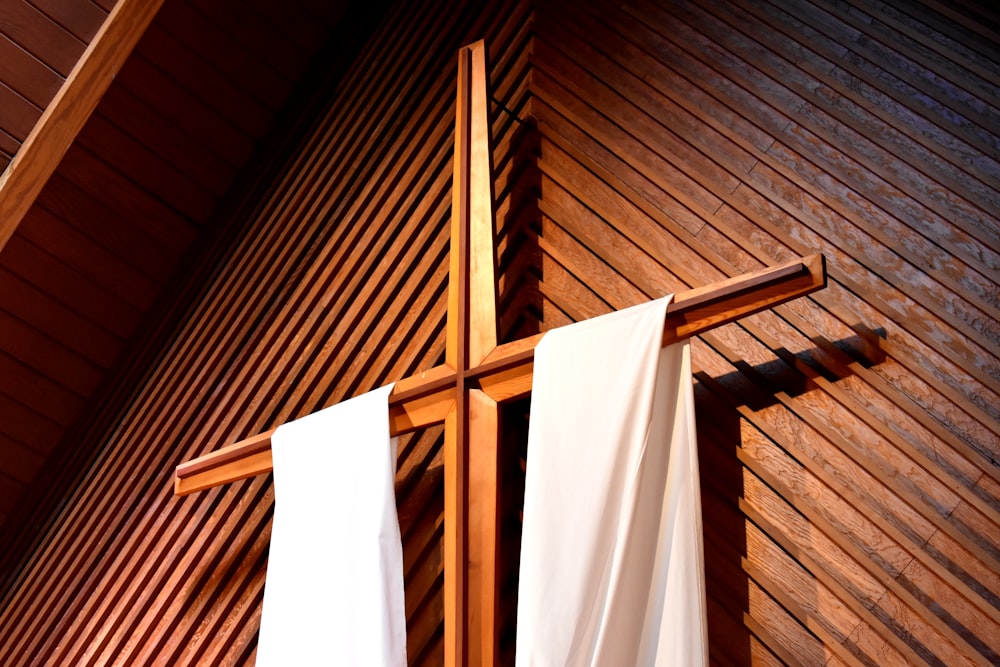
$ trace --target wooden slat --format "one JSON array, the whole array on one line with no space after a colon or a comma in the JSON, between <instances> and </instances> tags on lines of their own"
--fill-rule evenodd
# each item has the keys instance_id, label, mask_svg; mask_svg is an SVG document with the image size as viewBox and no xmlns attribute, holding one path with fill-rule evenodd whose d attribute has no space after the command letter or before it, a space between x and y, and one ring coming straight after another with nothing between
<instances>
[{"instance_id":1,"label":"wooden slat","mask_svg":"<svg viewBox=\"0 0 1000 667\"><path fill-rule=\"evenodd\" d=\"M895 131L879 124L861 130L869 140L885 146L892 152L903 151L909 164L935 174L938 179L945 178L949 187L947 191L911 189L910 196L928 205L945 218L979 239L995 252L999 249L995 230L982 225L976 213L951 193L964 194L975 181L962 182L969 176L948 168L949 162L959 165L971 164L971 176L987 183L996 180L997 154L983 153L982 144L973 138L972 143L957 142L927 119L918 116ZM902 112L873 85L867 83L865 76L833 76L806 60L801 68L811 75L803 83L808 86L809 80L818 77L838 94L824 96L816 102L820 107L856 127L867 121L866 116L870 114L892 127L894 118ZM777 53L788 56L788 48L797 42L779 39L778 33L762 33ZM782 22L783 13L775 17L757 12L768 28L779 28L785 35L797 29ZM768 62L757 65L771 75L779 74L787 81L787 68L776 69ZM942 164L926 163L928 150L947 161ZM907 170L907 164L897 161L891 163L893 170ZM836 104L841 97L854 102L857 106ZM745 21L744 14L736 14L736 21ZM855 146L845 145L846 149L855 152ZM912 142L919 144L924 150L915 149ZM885 176L896 179L891 170ZM837 53L829 53L829 57L837 57Z\"/></svg>"},{"instance_id":2,"label":"wooden slat","mask_svg":"<svg viewBox=\"0 0 1000 667\"><path fill-rule=\"evenodd\" d=\"M190 224L201 226L207 222L218 201L218 193L213 193L199 183L187 170L166 161L134 138L115 126L100 114L94 114L78 135L75 145L101 156L109 168L128 177L126 188L139 188L156 200L165 201ZM182 223L176 221L170 227L183 227ZM152 211L147 217L157 217ZM168 218L162 214L158 217ZM101 170L106 168L102 163Z\"/></svg>"},{"instance_id":3,"label":"wooden slat","mask_svg":"<svg viewBox=\"0 0 1000 667\"><path fill-rule=\"evenodd\" d=\"M272 229L277 233L283 233L286 231L294 231L297 233L303 228L287 225L279 221L273 225ZM384 195L384 189L391 184L374 181L378 187L372 195L377 203ZM332 179L328 181L325 179L321 179L320 183L327 184L344 184L344 179ZM422 146L421 141L404 141L402 145L407 147L418 146ZM393 97L389 99L405 101L406 100L421 99L418 97L402 95L397 98ZM297 266L297 262L279 263L279 266L286 268ZM220 316L225 317L231 312L228 308L224 308L219 311ZM373 123L378 123L378 116L373 114L366 117ZM331 140L330 145L343 148L344 144L335 140ZM419 63L419 59L409 59L404 61L408 64L415 64ZM413 76L405 78L409 81L421 81L421 77ZM258 284L265 286L273 284L265 280ZM427 213L433 217L435 213L433 206ZM318 223L318 229L326 229L320 220ZM338 244L334 244L334 248L341 249L345 246ZM278 299L281 303L282 298L280 294L272 297ZM382 206L375 206L374 211L382 210ZM313 401L320 400L313 396L307 399ZM376 281L368 281L368 284L376 285ZM414 173L421 173L421 169L417 168ZM357 179L362 183L367 182L362 178ZM255 266L267 266L266 262L265 264L258 264ZM443 316L443 311L439 311L439 316ZM382 236L381 238L391 238L391 236ZM433 68L435 72L440 71L438 68ZM398 153L398 150L394 149L393 154ZM429 225L423 225L419 228L425 228ZM315 313L315 310L309 309L309 312ZM366 257L362 252L359 257ZM391 287L387 289L391 292L394 291ZM217 331L224 331L227 329L223 328ZM419 362L422 360L418 357L416 361ZM360 278L364 278L364 274L361 274ZM354 145L358 144L348 144L348 146ZM69 644L66 646L73 646L73 644ZM252 639L252 635L247 639ZM406 245L408 248L413 246ZM330 164L325 162L321 164ZM290 247L296 247L294 244ZM446 183L445 179L442 183ZM336 293L335 289L332 293Z\"/></svg>"},{"instance_id":4,"label":"wooden slat","mask_svg":"<svg viewBox=\"0 0 1000 667\"><path fill-rule=\"evenodd\" d=\"M65 303L83 317L123 339L127 337L139 323L140 311L121 299L103 290L99 285L68 267L57 258L19 235L9 242L0 260L0 266L18 275L46 293L65 295Z\"/></svg>"},{"instance_id":5,"label":"wooden slat","mask_svg":"<svg viewBox=\"0 0 1000 667\"><path fill-rule=\"evenodd\" d=\"M59 383L82 396L90 395L100 381L102 371L81 356L47 338L38 338L37 331L28 324L5 311L0 311L0 336L4 341L4 348L7 353L24 365L52 378L58 378Z\"/></svg>"},{"instance_id":6,"label":"wooden slat","mask_svg":"<svg viewBox=\"0 0 1000 667\"><path fill-rule=\"evenodd\" d=\"M263 136L273 119L273 110L256 96L231 82L212 62L201 56L186 44L163 29L157 22L148 29L136 51L152 63L169 63L168 73L176 80L183 83L184 87L221 116L232 120L235 128L251 137ZM275 103L282 103L284 99L277 99Z\"/></svg>"},{"instance_id":7,"label":"wooden slat","mask_svg":"<svg viewBox=\"0 0 1000 667\"><path fill-rule=\"evenodd\" d=\"M273 52L268 54L269 59L273 66L286 76L302 72L308 65L312 53L291 35L281 31L275 31L267 15L247 4L235 8L226 0L208 0L196 3L199 14L203 14L216 24L225 26L232 20L234 10L239 20L240 30L232 30L232 37L243 45L247 50L255 51L260 43L270 43L274 45Z\"/></svg>"},{"instance_id":8,"label":"wooden slat","mask_svg":"<svg viewBox=\"0 0 1000 667\"><path fill-rule=\"evenodd\" d=\"M40 207L36 207L29 212L19 236L45 251L67 267L82 275L85 279L99 286L108 292L108 297L119 300L140 311L150 305L155 296L160 284L149 277L140 269L114 252L115 246L109 249L102 244L98 234L89 229L79 229L67 224L59 217ZM67 298L68 306L80 310L87 310L84 303ZM57 290L48 293L55 297L62 298L62 294ZM31 284L30 276L23 276L22 280ZM161 253L165 254L168 249L161 245ZM34 288L44 291L39 284Z\"/></svg>"},{"instance_id":9,"label":"wooden slat","mask_svg":"<svg viewBox=\"0 0 1000 667\"><path fill-rule=\"evenodd\" d=\"M0 80L9 88L38 109L44 109L46 105L56 94L62 82L62 77L31 56L13 41L0 34Z\"/></svg>"},{"instance_id":10,"label":"wooden slat","mask_svg":"<svg viewBox=\"0 0 1000 667\"><path fill-rule=\"evenodd\" d=\"M175 239L172 243L153 237L138 225L130 225L107 201L103 202L89 195L62 174L56 174L39 196L36 209L28 214L28 218L37 215L44 218L47 224L56 225L61 221L80 234L67 248L75 247L81 244L105 249L111 254L100 261L79 265L90 272L101 271L101 265L108 262L123 263L139 273L140 277L119 282L118 289L130 294L146 294L147 300L152 293L145 290L150 284L166 284L174 265L172 258L182 246L175 245L183 239ZM49 251L66 237L63 233L45 234L45 245ZM41 231L36 223L22 227L20 233L30 238L33 233ZM87 252L87 257L101 251L93 249ZM74 264L63 256L63 261L70 265Z\"/></svg>"},{"instance_id":11,"label":"wooden slat","mask_svg":"<svg viewBox=\"0 0 1000 667\"><path fill-rule=\"evenodd\" d=\"M971 360L974 355L961 352L968 344L963 340L961 344L957 338L953 342L954 347L945 348L945 351L954 353L952 358L961 363L972 372L976 372L976 366ZM766 176L761 176L753 180L761 183L761 187L779 188L779 197L788 196L784 187L777 175L769 172ZM971 327L963 327L963 332L974 336L977 341L985 345L989 344L989 337L983 336L972 327L978 328L978 323L989 320L978 319L974 309L968 321L977 323ZM865 260L877 267L885 266L887 268L875 270L888 272L892 266L896 265L895 260L884 253L877 259ZM739 205L740 201L744 201L743 205L746 206L746 198L754 196L747 190L739 189L734 196L727 197L733 205ZM940 304L942 308L949 309L952 302L942 294L935 293L933 299L926 299L925 303L929 305L933 303ZM854 239L848 241L849 245L859 248L867 248L873 246L866 240L863 232L858 232ZM839 234L847 234L851 231L838 224L832 221L824 224L831 228L836 226ZM812 239L818 244L820 238L835 238L834 235L825 230ZM707 186L716 179L714 173L702 176L703 183ZM919 284L920 277L911 280L906 284ZM579 81L581 77L572 77L563 81ZM955 318L949 316L949 321L962 326ZM664 151L674 152L672 148L664 146ZM915 304L906 304L911 308L921 307ZM751 174L762 168L758 165ZM642 162L648 162L649 158L643 157ZM941 313L942 316L948 317L950 313ZM818 220L822 220L822 216L813 216ZM600 131L593 127L590 131ZM805 250L805 246L801 246L800 250ZM621 145L622 139L616 142ZM784 201L779 203L784 206Z\"/></svg>"},{"instance_id":12,"label":"wooden slat","mask_svg":"<svg viewBox=\"0 0 1000 667\"><path fill-rule=\"evenodd\" d=\"M0 394L0 410L10 417L0 424L0 435L44 457L52 453L58 441L61 430L57 424L43 415L39 414L4 394Z\"/></svg>"},{"instance_id":13,"label":"wooden slat","mask_svg":"<svg viewBox=\"0 0 1000 667\"><path fill-rule=\"evenodd\" d=\"M142 57L135 57L128 60L116 80L132 95L187 134L194 140L232 166L243 165L253 152L253 139L233 126L202 100L151 62Z\"/></svg>"},{"instance_id":14,"label":"wooden slat","mask_svg":"<svg viewBox=\"0 0 1000 667\"><path fill-rule=\"evenodd\" d=\"M622 196L634 202L645 202L639 197L635 196L632 190L620 187L622 181L626 181L627 187L646 188L642 192L642 198L648 198L658 196L656 191L651 192L647 181L636 179L629 180L623 173L627 174L634 165L642 165L654 163L657 156L644 155L640 157L634 157L630 160L628 165L622 164L617 164L618 170L609 169L604 165L616 160L612 150L602 157L604 164L594 159L605 146L613 146L617 152L624 143L616 137L613 141L597 135L598 142L588 137L589 142L584 149L574 150L567 149L565 142L561 148L571 153L574 159L581 160L588 170L594 170L603 178L608 186L617 186ZM609 207L607 201L590 194L599 191L601 184L597 182L582 182L583 179L576 179L565 174L569 162L562 162L557 167L553 166L551 185L555 186L554 191L560 187L565 188L581 199L584 204L600 212L609 220L614 220L620 217L620 213L612 214L606 211ZM710 216L706 218L714 228L707 227L698 234L706 239L715 239L715 242L731 243L731 239L756 253L760 251L755 249L758 242L752 235L740 235L740 229L734 228L727 229L721 217L716 221ZM722 77L717 76L719 71L727 72L734 71L729 69L717 69L715 73L707 69L703 72L698 72L693 78L678 81L679 86L667 84L660 90L683 91L690 81L700 82L705 81L712 81L713 76L717 77L719 86L711 88L704 86L705 90L715 95L722 93L728 96L727 104L731 107L733 98L732 93L735 89ZM638 53L629 51L628 43L616 43L617 36L613 35L596 37L600 32L597 22L593 22L586 30L590 44L607 45L605 53L617 54L627 62L635 62L635 59L643 57ZM616 12L601 4L600 14L602 23L615 25L618 34L630 35L629 29L637 34L642 33L644 29L633 28L622 23L615 23L614 15ZM970 603L975 606L979 606L981 613L988 613L980 603L985 604L985 601L970 589L958 584L960 590L964 590L962 595L969 596L965 601L960 598L952 598L949 604L960 605L966 605ZM594 239L598 239L601 231L595 230L594 224L600 226L600 222L590 222L573 226L572 222L560 220L560 224L564 224L576 233L585 233ZM713 252L721 252L724 247L699 246L698 239L682 237L685 244L691 247L699 247L699 253L702 258L710 259ZM565 129L567 125L565 118L573 119L572 115L563 110L564 117L551 116L552 132L557 132L562 136L571 136L570 132ZM542 104L536 105L536 109L541 109L550 104L550 99L557 99L559 103L565 105L566 96L558 89L550 88L540 101ZM725 130L732 123L724 123L713 120L713 127L718 128L734 140L749 148L753 145L749 142L742 140L741 133ZM765 115L759 113L761 106L756 100L753 106L749 105L743 107L737 106L736 108L744 112L744 117L758 117L766 119ZM611 77L605 76L603 83L611 89L622 90L627 90L629 85L619 83L622 79L621 75ZM582 207L573 210L570 214L568 209L572 208L568 201L560 205L566 210L554 207L548 209L553 215L579 215L583 211ZM718 110L702 98L695 104L689 102L692 113L696 110L704 117L706 109L711 109L712 114ZM640 66L636 64L636 72L646 81L655 76L650 67L650 63L644 63ZM672 37L679 34L676 29L676 23L671 23L671 29L664 28L660 35L669 35L677 42L682 45L689 41L689 37L679 38ZM684 127L684 119L664 117L661 122L666 126L672 129ZM649 11L636 12L636 24L651 25L650 17L654 14ZM982 249L973 245L967 246L967 255L969 259L975 262L980 260ZM564 26L572 26L574 18L566 19L572 12L564 11L559 14L559 21L553 25ZM671 68L685 64L683 51L677 55L663 61L670 63ZM752 221L758 223L762 219L761 212L750 209L743 209L743 213ZM617 109L619 105L612 103L606 95L601 104L597 106L606 114L608 109ZM614 251L603 254L602 258L613 265L617 264L615 258L622 255L622 251ZM666 103L662 100L657 100L655 106L651 104L647 106L648 109L658 111L662 109L669 109L669 102ZM776 228L772 233L778 238L783 238L789 229L798 229L794 226L788 227L783 225L781 229ZM920 506L923 501L919 498L919 494L906 493L907 502ZM834 309L843 321L850 322L847 318L852 316L858 318L857 314L848 313L845 309ZM588 64L583 69L593 71L600 69L589 64L595 61L593 56L582 59ZM939 473L941 479L948 484L955 484L951 474L942 472ZM658 41L650 37L646 42L646 52L656 48ZM896 392L896 388L883 384L880 391L885 391L891 398ZM730 359L738 360L748 354L748 350L741 345L739 353ZM752 88L760 78L747 77L743 85ZM829 169L833 162L828 158L820 158L817 163ZM820 303L832 305L831 295L826 295L817 299ZM628 269L624 262L619 262L620 266L615 265L615 269L627 275ZM584 98L595 99L599 94L596 88L592 91L588 91ZM739 250L730 251L726 248L726 255L735 259L739 259ZM657 171L650 170L644 176L651 180L657 180ZM728 38L721 34L713 36L716 44L722 43ZM977 405L973 402L965 400L965 409L977 410ZM921 371L926 367L914 358L912 360L914 368ZM952 279L956 272L950 266L946 271L948 275L944 276L946 280ZM614 293L614 289L609 287L600 291L608 298ZM898 280L903 284L912 285L915 281L898 276ZM726 213L726 219L733 220L739 217L724 209L721 210ZM795 320L804 331L808 329L808 324L803 320ZM703 140L704 132L701 136L693 136L688 140L696 143ZM719 159L725 163L730 160L730 156L720 152ZM645 210L646 215L656 216L656 211L651 207ZM731 5L727 3L715 3L716 6L724 7L731 12ZM887 630L883 627L875 630L876 634L886 635ZM975 552L977 547L973 544L974 540L964 539ZM980 459L988 471L991 466L987 459ZM674 220L667 219L660 223L669 226L674 224ZM928 614L924 613L924 617L930 625L934 623L934 619L930 618ZM965 651L977 650L974 644L965 646ZM800 187L810 187L809 182L803 181L797 184ZM758 152L759 159L768 160L768 155ZM540 31L541 36L553 32L547 28ZM723 64L730 65L723 60L719 60L716 68L721 68ZM576 258L561 258L560 262L576 261ZM702 150L710 151L717 150L702 144ZM905 405L907 399L902 399L901 394L894 397L903 401L900 405ZM864 408L858 404L855 410L864 414ZM712 54L705 58L703 55L703 61L711 63ZM810 363L826 363L821 359L810 360ZM699 172L696 168L687 172L696 176ZM757 31L754 36L767 35L765 31ZM952 283L952 290L965 290ZM746 325L750 331L755 332L757 328L751 325ZM573 82L575 83L581 80L581 76L575 75ZM615 119L618 123L628 126L628 122L624 122L620 119ZM745 219L740 222L744 225L742 229L749 229L750 226L745 224ZM585 127L585 131L589 131L593 134L593 126ZM990 417L986 415L987 423L996 423ZM941 568L937 566L937 571L947 577L947 572L942 572ZM707 184L713 179L706 176L703 182ZM810 67L809 59L804 59L804 66ZM973 563L975 559L968 562L970 568L975 569ZM604 279L596 284L603 285L608 284ZM591 247L600 241L587 242ZM854 150L854 145L844 147L848 150ZM873 422L881 418L874 415L872 415ZM829 238L834 236L828 232L823 235ZM669 262L669 259L656 258L660 261ZM768 144L765 140L761 145L765 148ZM834 281L838 280L837 274L833 273ZM916 414L920 413L919 409L910 411ZM717 109L725 114L728 109ZM571 52L578 50L578 46L574 46ZM682 99L678 95L674 95L674 99ZM682 230L677 230L675 234L682 234ZM857 214L853 214L849 217L858 218ZM790 354L786 359L795 359ZM967 488L968 482L964 482L963 487ZM552 160L551 164L556 166L556 161ZM920 460L919 455L914 455L916 459ZM634 94L630 101L636 100ZM638 274L636 278L628 277L633 280L639 278ZM787 72L783 78L789 78ZM831 384L831 391L836 394ZM988 288L989 282L983 284ZM634 211L630 215L634 215L638 212ZM552 272L546 272L547 277ZM879 382L872 377L873 382ZM981 266L988 267L989 263ZM794 310L801 310L797 306ZM677 152L671 149L672 154ZM769 256L774 256L772 251ZM794 47L794 41L790 44ZM640 208L643 204L637 204ZM784 308L792 308L790 305ZM989 322L985 318L983 322ZM772 341L769 345L775 345ZM982 474L981 468L978 474ZM919 604L912 601L911 604ZM888 347L887 351L892 353ZM724 55L719 51L720 56ZM956 446L961 447L957 442ZM800 54L799 59L803 59ZM709 260L714 262L719 260ZM928 464L934 466L938 464ZM560 181L557 185L556 180Z\"/></svg>"},{"instance_id":15,"label":"wooden slat","mask_svg":"<svg viewBox=\"0 0 1000 667\"><path fill-rule=\"evenodd\" d=\"M70 170L62 175L62 181L75 180L90 184L90 196L104 198L103 202L90 201L90 206L86 201L81 205L72 199L62 200L61 193L53 193L48 203L51 207L49 211L57 210L68 218L69 224L82 235L86 244L88 235L93 234L96 244L112 247L127 254L130 240L137 238L136 230L143 226L147 227L148 236L155 238L159 245L157 251L162 255L150 264L154 267L169 266L168 271L175 269L178 256L167 257L167 250L177 247L178 236L182 237L184 243L180 249L186 248L192 237L183 238L185 230L176 226L160 224L164 220L150 220L150 216L138 216L131 219L123 218L122 211L108 211L100 212L101 208L109 205L129 210L129 206L121 206L131 195L128 187L120 188L114 197L108 197L109 193L101 186L109 179L103 178L94 179L94 171L103 176L102 170L107 168L105 157L98 150L95 157L97 162L95 170L92 164L75 173ZM81 429L77 429L77 435L67 438L59 457L53 457L53 461L69 460L65 467L71 470L85 465L92 452L80 447L77 438ZM40 481L33 490L35 497L48 495L50 499L56 495L48 491L45 483ZM28 527L26 539L30 542L39 524L30 518L24 522ZM134 287L127 279L112 284L111 290L130 289ZM92 263L83 267L99 273L105 272L101 262L94 258ZM141 141L144 126L141 116L138 120L138 131L133 131L132 135ZM9 562L8 552L13 559L15 550L23 549L23 539L19 547L12 546L10 551L5 551L4 560ZM142 263L141 252L134 257L129 257L123 261L127 264ZM231 30L238 33L240 29L239 24L231 24L224 26L219 26L219 30ZM141 367L123 371L125 376L132 374L143 375ZM161 324L146 328L146 330L161 328L172 318L167 315ZM112 171L110 181L117 186L121 177ZM180 117L191 116L191 107L178 113ZM44 243L54 245L61 239L48 237ZM113 385L115 391L122 394L126 383L120 385ZM115 233L114 226L119 223L124 223L124 228ZM19 227L19 232L28 232L27 223ZM79 168L84 165L77 159L72 165ZM150 110L147 106L147 114L157 115L158 110ZM97 220L96 231L89 226L94 221L95 216ZM104 412L99 419L109 419L109 412ZM274 150L273 147L259 154L264 155ZM163 64L165 70L169 70L169 62ZM148 281L138 280L134 281L140 285ZM283 134L288 130L281 128L278 134ZM126 180L135 174L125 174ZM46 479L51 480L51 475L44 475ZM58 204L52 204L53 199L58 200ZM178 162L184 162L183 154ZM110 232L110 237L101 235ZM171 109L178 109L176 103ZM61 165L66 167L66 159ZM52 295L58 300L60 295ZM135 188L134 180L130 187ZM63 502L57 498L54 502ZM48 468L42 473L49 473ZM65 215L68 208L71 212ZM69 153L73 156L73 148ZM54 465L49 468L59 468ZM280 104L284 100L275 102ZM296 77L301 75L301 70ZM144 234L139 232L140 237Z\"/></svg>"},{"instance_id":16,"label":"wooden slat","mask_svg":"<svg viewBox=\"0 0 1000 667\"><path fill-rule=\"evenodd\" d=\"M4 111L0 121L0 129L3 133L9 146L8 152L12 156L25 138L40 115L40 110L3 83L0 83L0 103Z\"/></svg>"},{"instance_id":17,"label":"wooden slat","mask_svg":"<svg viewBox=\"0 0 1000 667\"><path fill-rule=\"evenodd\" d=\"M86 44L76 39L32 5L22 0L16 0L4 4L0 11L0 31L30 54L65 78L83 51Z\"/></svg>"},{"instance_id":18,"label":"wooden slat","mask_svg":"<svg viewBox=\"0 0 1000 667\"><path fill-rule=\"evenodd\" d=\"M101 326L75 313L73 309L57 302L14 274L0 267L0 274L10 288L0 292L0 308L22 320L43 334L103 368L109 367L120 350L122 341Z\"/></svg>"},{"instance_id":19,"label":"wooden slat","mask_svg":"<svg viewBox=\"0 0 1000 667\"><path fill-rule=\"evenodd\" d=\"M88 2L66 2L62 0L33 0L32 4L62 27L77 37L82 42L89 43L100 28L107 15L95 4Z\"/></svg>"},{"instance_id":20,"label":"wooden slat","mask_svg":"<svg viewBox=\"0 0 1000 667\"><path fill-rule=\"evenodd\" d=\"M25 485L31 481L44 461L44 457L38 453L5 436L0 436L4 450L7 454L0 464L0 470L7 478Z\"/></svg>"}]
</instances>

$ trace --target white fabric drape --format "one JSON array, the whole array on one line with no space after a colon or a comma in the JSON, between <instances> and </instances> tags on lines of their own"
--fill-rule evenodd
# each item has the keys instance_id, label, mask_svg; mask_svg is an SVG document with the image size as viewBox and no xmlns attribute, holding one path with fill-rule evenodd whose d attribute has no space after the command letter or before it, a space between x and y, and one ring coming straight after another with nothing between
<instances>
[{"instance_id":1,"label":"white fabric drape","mask_svg":"<svg viewBox=\"0 0 1000 667\"><path fill-rule=\"evenodd\" d=\"M392 384L279 427L272 436L275 506L257 656L257 666L276 667L326 665L406 665L406 648L401 542L394 495L396 440L389 435L388 404Z\"/></svg>"},{"instance_id":2,"label":"white fabric drape","mask_svg":"<svg viewBox=\"0 0 1000 667\"><path fill-rule=\"evenodd\" d=\"M707 664L707 642L700 503L689 346L684 342L661 349L667 298L548 332L536 348L530 422L517 621L516 662L521 667L601 665L611 667L640 665L687 666Z\"/></svg>"}]
</instances>

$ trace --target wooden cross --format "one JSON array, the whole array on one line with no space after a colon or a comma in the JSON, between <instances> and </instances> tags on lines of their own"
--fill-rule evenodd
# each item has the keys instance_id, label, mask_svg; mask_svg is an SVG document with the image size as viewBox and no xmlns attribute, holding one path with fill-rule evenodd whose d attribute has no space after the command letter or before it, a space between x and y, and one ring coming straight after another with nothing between
<instances>
[{"instance_id":1,"label":"wooden cross","mask_svg":"<svg viewBox=\"0 0 1000 667\"><path fill-rule=\"evenodd\" d=\"M485 49L482 41L459 51L459 56L446 357L444 364L397 382L389 398L390 433L397 435L438 423L445 422L444 607L446 665L493 665L497 661L498 639L497 541L500 525L498 502L498 404L530 394L534 349L542 335L498 345L495 240ZM825 261L819 254L764 270L676 294L667 309L663 342L664 346L825 287ZM271 471L271 430L179 465L175 474L175 493L180 495Z\"/></svg>"}]
</instances>

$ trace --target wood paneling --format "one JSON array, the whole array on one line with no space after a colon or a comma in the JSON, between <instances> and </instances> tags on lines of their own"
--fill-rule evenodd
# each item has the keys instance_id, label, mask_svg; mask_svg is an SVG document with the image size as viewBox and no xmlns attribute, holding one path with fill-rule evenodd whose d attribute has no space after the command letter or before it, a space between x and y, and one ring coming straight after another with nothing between
<instances>
[{"instance_id":1,"label":"wood paneling","mask_svg":"<svg viewBox=\"0 0 1000 667\"><path fill-rule=\"evenodd\" d=\"M302 39L289 31L273 42L279 46L295 40L304 56L292 63L272 49L248 47L253 35L237 21L218 23L192 4L171 0L154 20L49 179L0 254L0 305L5 335L0 347L12 366L0 374L0 394L10 399L0 411L0 429L18 446L48 457L62 438L68 451L75 448L67 431L102 384L116 384L108 374L158 298L201 233L212 232L212 216L251 157L266 155L262 145L323 42L316 36L328 34L346 10L340 3L296 9L286 3L257 2L239 13L266 21L286 11L296 15ZM35 87L61 83L85 46L78 35L89 36L97 30L88 23L106 16L95 4L75 11L72 2L55 7L12 0L0 8L0 32L20 41L24 63L13 58L0 65L0 80L12 87L22 79ZM38 117L0 103L0 129L21 140ZM23 191L4 192L4 212L22 205ZM13 459L0 451L0 473L12 480ZM33 503L9 487L12 505ZM35 99L14 86L16 100ZM41 139L33 145L43 153L52 149ZM80 47L76 51L61 45L57 37ZM30 430L11 422L38 424ZM39 108L50 99L38 97ZM5 186L14 185L10 171Z\"/></svg>"},{"instance_id":2,"label":"wood paneling","mask_svg":"<svg viewBox=\"0 0 1000 667\"><path fill-rule=\"evenodd\" d=\"M885 652L906 663L981 664L997 660L997 592L985 572L997 567L998 498L977 487L977 481L997 478L998 413L985 405L997 397L997 179L992 122L996 98L981 75L950 59L935 73L899 29L899 13L870 7L800 3L628 3L619 8L597 2L540 10L536 31L533 111L540 121L543 234L547 224L579 240L570 257L557 258L582 284L552 293L556 304L588 286L615 309L678 284L695 284L807 250L823 250L831 260L831 287L823 293L702 338L693 355L701 383L739 414L739 435L711 445L744 463L745 478L739 491L714 483L745 515L743 570L750 581L747 628L772 654L809 664L833 658L850 663ZM878 364L865 360L854 331L880 330ZM949 541L949 556L926 545L933 535ZM716 455L703 460L703 477L711 478ZM743 651L712 644L716 654L743 655ZM960 519L959 508L974 508L975 522ZM709 595L729 600L709 579ZM909 33L925 29L910 19Z\"/></svg>"},{"instance_id":3,"label":"wood paneling","mask_svg":"<svg viewBox=\"0 0 1000 667\"><path fill-rule=\"evenodd\" d=\"M61 509L7 585L0 613L0 663L252 663L274 497L266 476L178 499L171 495L172 468L179 462L440 362L443 356L456 48L485 36L492 65L503 337L514 338L819 250L829 258L830 285L824 291L699 337L693 344L708 579L711 656L714 664L995 664L1000 658L1000 372L997 289L1000 261L997 15L979 3L829 3L824 0L630 2L527 0L511 8L397 3L316 115L298 150L227 219L235 231L209 246L146 344L133 353L142 379L78 431L99 455L68 489ZM411 664L442 662L441 433L433 429L402 439L397 486L403 535ZM504 660L512 659L523 440L511 434L505 459ZM178 112L162 96L173 87L150 54L139 54L119 101L155 108L163 120ZM227 164L239 164L246 127L215 134L216 110L188 138ZM43 438L51 420L27 421L2 439ZM527 407L519 404L501 416L506 433L523 432ZM99 200L99 186L66 179L52 185ZM198 201L175 196L164 188L158 198L178 216ZM223 21L222 2L208 2L193 28ZM100 135L135 132L109 112ZM245 24L259 36L273 15L255 11ZM157 281L158 269L139 261L129 268ZM79 392L94 376L85 364L77 366ZM248 83L229 71L226 81L253 96ZM154 221L140 233L155 240L165 227ZM304 57L292 49L275 72ZM30 455L11 476L31 475ZM161 156L172 130L160 125ZM133 303L120 292L105 307ZM277 40L300 17L275 27Z\"/></svg>"},{"instance_id":4,"label":"wood paneling","mask_svg":"<svg viewBox=\"0 0 1000 667\"><path fill-rule=\"evenodd\" d=\"M360 93L339 95L301 153L283 170L269 197L245 210L249 232L226 263L232 267L206 294L188 329L163 359L163 375L144 386L132 417L118 426L120 451L107 450L114 471L98 475L108 481L131 467L164 467L169 482L170 466L233 435L294 416L438 360L442 352L453 124L454 50L489 24L471 11L456 15L445 31L431 31L436 14L404 8L389 20L393 31L439 34L433 48L410 39L401 55L383 60L377 69L358 64L343 87ZM83 494L70 512L82 520L81 531L46 544L74 544L82 557L72 562L49 560L55 570L47 583L26 572L26 583L42 585L54 606L38 600L38 612L48 615L67 603L63 635L58 647L30 621L5 644L5 659L68 661L135 659L238 661L253 647L256 612L233 623L232 614L259 605L270 508L268 481L262 478L251 483L259 500L248 504L227 490L225 520L204 505L205 493L182 505L168 495L154 498L140 489L113 497ZM441 605L439 433L416 434L401 446L401 500L408 544L422 545L408 561L407 579L426 596L410 602L414 621L414 658L433 665L441 659ZM99 567L102 553L113 558L106 571L118 573L114 582L86 574L80 584L102 597L66 598L69 572ZM166 545L138 525L153 517L177 547L164 570L151 555ZM527 27L522 19L499 33L503 23L494 21L489 36L524 43ZM232 531L237 543L217 549L195 525ZM225 581L237 585L221 598L203 585L231 567ZM118 625L113 620L138 604L158 611ZM376 346L387 352L373 362L349 364ZM134 521L131 529L110 531L106 519ZM248 631L238 643L218 626L239 630L249 622ZM225 385L220 396L197 380L210 378ZM509 76L524 85L525 59ZM158 446L160 434L178 445L176 451ZM173 405L168 411L153 407L161 399ZM385 124L385 118L409 119L413 122ZM408 191L398 191L397 182L414 183ZM187 632L205 639L188 644ZM134 575L120 576L142 561ZM296 348L296 361L282 353ZM412 337L418 345L402 347Z\"/></svg>"}]
</instances>

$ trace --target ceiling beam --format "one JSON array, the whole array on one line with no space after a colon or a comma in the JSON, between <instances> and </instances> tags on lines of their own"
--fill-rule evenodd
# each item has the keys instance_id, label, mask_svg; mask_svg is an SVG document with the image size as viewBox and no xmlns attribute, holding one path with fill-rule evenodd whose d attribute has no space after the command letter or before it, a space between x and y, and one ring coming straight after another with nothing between
<instances>
[{"instance_id":1,"label":"ceiling beam","mask_svg":"<svg viewBox=\"0 0 1000 667\"><path fill-rule=\"evenodd\" d=\"M0 251L11 237L130 54L162 4L163 0L119 0L59 90L29 134L0 178Z\"/></svg>"}]
</instances>

